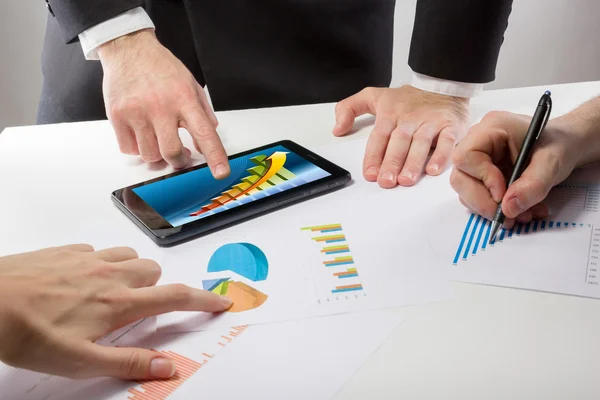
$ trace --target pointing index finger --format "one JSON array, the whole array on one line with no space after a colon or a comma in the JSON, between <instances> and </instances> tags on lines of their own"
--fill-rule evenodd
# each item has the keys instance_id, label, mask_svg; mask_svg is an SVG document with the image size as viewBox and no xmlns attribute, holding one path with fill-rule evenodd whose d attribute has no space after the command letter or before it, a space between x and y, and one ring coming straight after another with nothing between
<instances>
[{"instance_id":1,"label":"pointing index finger","mask_svg":"<svg viewBox=\"0 0 600 400\"><path fill-rule=\"evenodd\" d=\"M125 317L127 323L148 317L176 311L192 311L221 312L226 310L232 305L232 301L227 297L218 295L214 293L194 288L181 284L166 285L134 289L131 293L132 306L130 312Z\"/></svg>"},{"instance_id":2,"label":"pointing index finger","mask_svg":"<svg viewBox=\"0 0 600 400\"><path fill-rule=\"evenodd\" d=\"M198 105L183 112L183 117L185 125L196 145L205 157L213 175L217 179L222 179L228 176L230 172L229 164L226 152L213 124L200 105Z\"/></svg>"}]
</instances>

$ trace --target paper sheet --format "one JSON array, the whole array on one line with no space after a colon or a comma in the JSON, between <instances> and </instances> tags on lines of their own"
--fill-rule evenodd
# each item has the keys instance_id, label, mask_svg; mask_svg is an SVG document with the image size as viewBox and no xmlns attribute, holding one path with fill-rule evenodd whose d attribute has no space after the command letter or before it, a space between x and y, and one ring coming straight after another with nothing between
<instances>
[{"instance_id":1,"label":"paper sheet","mask_svg":"<svg viewBox=\"0 0 600 400\"><path fill-rule=\"evenodd\" d=\"M596 166L578 171L566 181L552 190L545 202L550 207L550 216L545 220L532 222L528 224L518 224L511 230L502 229L493 244L488 244L490 222L479 216L470 213L456 201L441 203L429 224L436 220L444 222L431 231L430 242L441 264L452 279L459 281L505 286L600 298L598 271L600 264L600 169Z\"/></svg>"},{"instance_id":2,"label":"paper sheet","mask_svg":"<svg viewBox=\"0 0 600 400\"><path fill-rule=\"evenodd\" d=\"M410 189L384 190L364 180L360 167L365 145L364 141L351 141L316 152L352 170L354 181L349 187L269 214L164 251L162 283L182 282L234 298L234 309L221 315L173 313L158 317L158 330L176 332L212 329L238 325L256 324L425 303L450 299L452 294L451 288L441 275L427 242L427 236L418 224L413 223L414 216L431 211L428 205L436 200L429 181Z\"/></svg>"},{"instance_id":3,"label":"paper sheet","mask_svg":"<svg viewBox=\"0 0 600 400\"><path fill-rule=\"evenodd\" d=\"M226 399L256 399L275 398L298 399L329 399L341 388L402 321L402 317L392 311L372 312L258 326L231 328L227 330L146 336L149 327L154 328L151 319L127 332L113 335L105 343L113 345L131 345L145 337L141 342L144 347L156 349L173 358L178 366L178 374L172 380L137 383L105 378L79 381L13 369L0 364L0 384L3 389L3 399L36 400L121 400L130 399L141 400L188 399L202 397Z\"/></svg>"}]
</instances>

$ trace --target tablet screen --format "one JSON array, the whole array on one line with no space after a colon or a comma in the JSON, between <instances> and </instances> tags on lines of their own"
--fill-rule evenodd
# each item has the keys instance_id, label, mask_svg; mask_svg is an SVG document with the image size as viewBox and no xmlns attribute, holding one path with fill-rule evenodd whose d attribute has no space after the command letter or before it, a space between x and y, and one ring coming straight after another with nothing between
<instances>
[{"instance_id":1,"label":"tablet screen","mask_svg":"<svg viewBox=\"0 0 600 400\"><path fill-rule=\"evenodd\" d=\"M227 178L218 181L213 177L208 167L202 168L137 187L131 190L174 227L180 226L269 196L331 176L331 174L283 146L279 145L229 160L231 172Z\"/></svg>"}]
</instances>

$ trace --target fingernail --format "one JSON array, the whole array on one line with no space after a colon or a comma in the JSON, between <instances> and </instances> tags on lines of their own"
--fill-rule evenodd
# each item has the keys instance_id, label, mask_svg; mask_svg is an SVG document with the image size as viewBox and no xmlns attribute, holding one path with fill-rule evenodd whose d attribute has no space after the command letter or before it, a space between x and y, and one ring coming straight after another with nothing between
<instances>
[{"instance_id":1,"label":"fingernail","mask_svg":"<svg viewBox=\"0 0 600 400\"><path fill-rule=\"evenodd\" d=\"M221 302L224 307L229 308L233 303L233 301L229 298L225 296L221 296L220 298Z\"/></svg>"},{"instance_id":2,"label":"fingernail","mask_svg":"<svg viewBox=\"0 0 600 400\"><path fill-rule=\"evenodd\" d=\"M226 166L222 164L218 164L215 168L215 173L216 177L219 177L227 175L228 171L227 167Z\"/></svg>"},{"instance_id":3,"label":"fingernail","mask_svg":"<svg viewBox=\"0 0 600 400\"><path fill-rule=\"evenodd\" d=\"M172 377L175 373L176 369L175 363L169 360L162 358L156 358L151 361L150 366L150 376L158 378L168 378Z\"/></svg>"},{"instance_id":4,"label":"fingernail","mask_svg":"<svg viewBox=\"0 0 600 400\"><path fill-rule=\"evenodd\" d=\"M509 206L512 211L517 215L525 211L525 207L524 206L518 197L515 197L510 200L509 201Z\"/></svg>"},{"instance_id":5,"label":"fingernail","mask_svg":"<svg viewBox=\"0 0 600 400\"><path fill-rule=\"evenodd\" d=\"M490 190L491 195L494 201L498 203L502 200L502 197L499 192L495 187L491 187Z\"/></svg>"},{"instance_id":6,"label":"fingernail","mask_svg":"<svg viewBox=\"0 0 600 400\"><path fill-rule=\"evenodd\" d=\"M392 172L388 171L381 175L381 179L386 180L384 181L394 182L395 180L395 178Z\"/></svg>"},{"instance_id":7,"label":"fingernail","mask_svg":"<svg viewBox=\"0 0 600 400\"><path fill-rule=\"evenodd\" d=\"M370 167L366 170L365 174L368 175L372 176L376 176L378 172L378 169L375 167Z\"/></svg>"},{"instance_id":8,"label":"fingernail","mask_svg":"<svg viewBox=\"0 0 600 400\"><path fill-rule=\"evenodd\" d=\"M432 172L433 173L438 173L439 169L439 165L435 164L431 164L433 165L430 165L430 169Z\"/></svg>"},{"instance_id":9,"label":"fingernail","mask_svg":"<svg viewBox=\"0 0 600 400\"><path fill-rule=\"evenodd\" d=\"M409 171L403 171L401 175L407 178L411 181L415 180L414 179L414 178L413 174Z\"/></svg>"}]
</instances>

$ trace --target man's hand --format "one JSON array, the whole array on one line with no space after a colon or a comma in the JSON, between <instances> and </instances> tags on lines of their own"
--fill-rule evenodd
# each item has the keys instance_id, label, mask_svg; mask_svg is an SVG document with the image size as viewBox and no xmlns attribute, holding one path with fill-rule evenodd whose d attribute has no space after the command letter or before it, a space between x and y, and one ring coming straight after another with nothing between
<instances>
[{"instance_id":1,"label":"man's hand","mask_svg":"<svg viewBox=\"0 0 600 400\"><path fill-rule=\"evenodd\" d=\"M202 88L189 71L171 52L159 43L152 30L143 30L116 39L101 46L98 51L104 71L103 92L107 114L116 132L119 145L122 152L128 154L140 154L145 162L156 162L163 159L176 168L184 168L189 162L191 152L183 146L178 133L178 127L186 128L192 136L196 149L205 156L213 174L218 179L226 177L230 171L226 153L215 129L218 122Z\"/></svg>"},{"instance_id":2,"label":"man's hand","mask_svg":"<svg viewBox=\"0 0 600 400\"><path fill-rule=\"evenodd\" d=\"M159 353L144 349L104 347L93 343L108 333L143 318L177 310L219 312L231 307L231 300L215 294L181 285L155 286L162 271L155 262L138 258L136 252L129 248L118 248L96 251L89 245L72 245L0 258L0 360L15 367L75 378L106 376L128 379L168 378L175 373L175 365Z\"/></svg>"},{"instance_id":3,"label":"man's hand","mask_svg":"<svg viewBox=\"0 0 600 400\"><path fill-rule=\"evenodd\" d=\"M502 210L506 217L505 227L511 228L516 220L522 223L527 223L533 219L539 219L547 217L549 210L542 202L552 187L566 179L574 169L582 163L586 145L585 136L578 127L568 116L555 119L550 121L536 143L530 163L520 178L513 183L508 190L506 186L532 117L504 112L493 112L486 115L479 124L473 126L463 141L457 146L453 159L455 166L450 179L451 184L460 197L460 201L467 207L491 221L495 213L498 203L502 202Z\"/></svg>"},{"instance_id":4,"label":"man's hand","mask_svg":"<svg viewBox=\"0 0 600 400\"><path fill-rule=\"evenodd\" d=\"M368 142L363 164L363 175L369 181L377 181L382 188L392 188L399 184L403 186L413 186L424 170L430 175L438 175L443 172L450 160L455 144L468 129L468 99L447 96L427 92L408 86L394 89L384 88L368 88L338 103L336 107L336 125L333 131L334 135L339 136L347 134L352 128L355 118L364 114L376 115L375 125ZM430 149L436 147L428 163Z\"/></svg>"}]
</instances>

